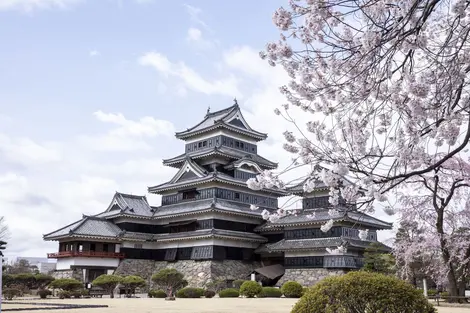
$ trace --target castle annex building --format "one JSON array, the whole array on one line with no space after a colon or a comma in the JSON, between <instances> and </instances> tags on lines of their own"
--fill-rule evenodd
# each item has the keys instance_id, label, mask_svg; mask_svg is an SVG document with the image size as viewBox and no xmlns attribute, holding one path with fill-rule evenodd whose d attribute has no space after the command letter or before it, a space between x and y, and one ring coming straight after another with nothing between
<instances>
[{"instance_id":1,"label":"castle annex building","mask_svg":"<svg viewBox=\"0 0 470 313\"><path fill-rule=\"evenodd\" d=\"M252 190L247 187L246 180L265 170L276 169L278 164L259 155L257 144L268 136L252 128L247 124L237 103L230 107L216 112L208 112L200 123L176 134L176 138L185 141L184 153L163 161L164 165L176 168L178 172L169 181L148 188L148 192L162 195L162 205L157 207L150 206L145 196L131 195L117 192L104 212L91 216L83 215L82 219L44 236L44 240L59 241L58 252L49 253L48 258L57 258L57 270L55 275L59 277L76 277L87 283L104 273L137 274L149 279L153 273L163 268L172 267L182 272L192 286L202 286L212 280L224 280L228 282L238 279L247 279L253 271L274 283L293 279L309 286L332 272L339 273L361 267L364 250L371 242L377 241L377 230L390 229L393 225L357 211L343 210L335 219L334 227L326 233L321 232L320 226L329 219L328 191L321 187L309 194L303 194L302 189L293 189L288 193L303 196L303 209L300 214L287 216L273 223L264 221L260 213L264 209L271 211L278 209L278 198L288 195L287 191L276 189ZM347 253L343 255L328 255L326 247L334 248L344 241L348 242ZM369 237L365 242L359 239L357 230L361 229L369 229ZM250 204L256 204L260 209L256 211L250 210ZM316 218L307 218L314 210Z\"/></svg>"}]
</instances>

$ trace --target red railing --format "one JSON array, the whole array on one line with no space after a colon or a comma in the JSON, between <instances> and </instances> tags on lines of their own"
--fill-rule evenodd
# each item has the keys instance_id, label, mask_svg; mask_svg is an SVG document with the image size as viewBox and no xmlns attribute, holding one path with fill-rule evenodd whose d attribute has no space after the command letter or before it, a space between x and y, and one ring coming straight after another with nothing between
<instances>
[{"instance_id":1,"label":"red railing","mask_svg":"<svg viewBox=\"0 0 470 313\"><path fill-rule=\"evenodd\" d=\"M89 257L110 258L123 258L126 256L122 253L107 252L85 251L63 251L59 252L53 253L48 253L47 256L49 258L56 258L75 257Z\"/></svg>"}]
</instances>

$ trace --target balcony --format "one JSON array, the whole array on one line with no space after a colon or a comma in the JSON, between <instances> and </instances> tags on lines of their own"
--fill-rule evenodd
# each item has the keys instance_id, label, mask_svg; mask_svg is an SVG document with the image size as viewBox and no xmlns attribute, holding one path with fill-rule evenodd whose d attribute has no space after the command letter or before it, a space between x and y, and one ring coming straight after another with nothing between
<instances>
[{"instance_id":1,"label":"balcony","mask_svg":"<svg viewBox=\"0 0 470 313\"><path fill-rule=\"evenodd\" d=\"M59 258L80 257L103 258L117 258L121 259L125 257L126 256L122 253L106 252L88 251L63 251L59 252L53 253L48 253L46 257L51 258L57 259Z\"/></svg>"}]
</instances>

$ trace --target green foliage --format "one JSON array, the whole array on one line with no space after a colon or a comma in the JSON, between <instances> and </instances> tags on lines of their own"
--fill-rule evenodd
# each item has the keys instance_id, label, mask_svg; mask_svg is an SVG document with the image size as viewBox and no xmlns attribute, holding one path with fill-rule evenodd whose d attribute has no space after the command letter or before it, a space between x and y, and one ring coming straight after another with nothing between
<instances>
[{"instance_id":1,"label":"green foliage","mask_svg":"<svg viewBox=\"0 0 470 313\"><path fill-rule=\"evenodd\" d=\"M43 289L53 281L55 280L55 278L49 275L39 273L39 274L34 275L34 287L39 289Z\"/></svg>"},{"instance_id":2,"label":"green foliage","mask_svg":"<svg viewBox=\"0 0 470 313\"><path fill-rule=\"evenodd\" d=\"M279 288L269 287L262 287L262 291L256 296L259 298L280 298L282 295L282 293L280 289Z\"/></svg>"},{"instance_id":3,"label":"green foliage","mask_svg":"<svg viewBox=\"0 0 470 313\"><path fill-rule=\"evenodd\" d=\"M68 278L65 278L61 279L57 279L51 282L49 285L50 288L54 288L61 289L65 291L73 291L82 287L82 283L79 281L75 279Z\"/></svg>"},{"instance_id":4,"label":"green foliage","mask_svg":"<svg viewBox=\"0 0 470 313\"><path fill-rule=\"evenodd\" d=\"M310 289L307 287L303 287L303 290L302 295L303 295Z\"/></svg>"},{"instance_id":5,"label":"green foliage","mask_svg":"<svg viewBox=\"0 0 470 313\"><path fill-rule=\"evenodd\" d=\"M2 287L10 287L15 282L14 275L8 274L2 274Z\"/></svg>"},{"instance_id":6,"label":"green foliage","mask_svg":"<svg viewBox=\"0 0 470 313\"><path fill-rule=\"evenodd\" d=\"M293 281L288 281L282 285L281 290L282 294L287 298L299 298L303 295L304 289L303 291L303 286L297 282Z\"/></svg>"},{"instance_id":7,"label":"green foliage","mask_svg":"<svg viewBox=\"0 0 470 313\"><path fill-rule=\"evenodd\" d=\"M121 283L124 287L126 289L126 293L129 295L135 293L135 289L138 288L144 287L146 286L146 282L142 277L138 276L130 275L132 276L127 276L122 279Z\"/></svg>"},{"instance_id":8,"label":"green foliage","mask_svg":"<svg viewBox=\"0 0 470 313\"><path fill-rule=\"evenodd\" d=\"M219 293L219 297L222 298L235 298L240 296L238 295L240 295L238 290L234 288L226 288L228 289L221 290Z\"/></svg>"},{"instance_id":9,"label":"green foliage","mask_svg":"<svg viewBox=\"0 0 470 313\"><path fill-rule=\"evenodd\" d=\"M386 274L393 274L395 271L395 266L396 262L394 257L390 254L384 253L383 248L378 242L374 242L369 245L366 249L364 255L364 263L363 268L365 271L381 273Z\"/></svg>"},{"instance_id":10,"label":"green foliage","mask_svg":"<svg viewBox=\"0 0 470 313\"><path fill-rule=\"evenodd\" d=\"M148 292L148 297L151 298L166 298L167 296L166 292L160 289L161 290L157 290L153 289Z\"/></svg>"},{"instance_id":11,"label":"green foliage","mask_svg":"<svg viewBox=\"0 0 470 313\"><path fill-rule=\"evenodd\" d=\"M247 280L242 280L241 279L233 281L233 287L236 289L240 289L241 285Z\"/></svg>"},{"instance_id":12,"label":"green foliage","mask_svg":"<svg viewBox=\"0 0 470 313\"><path fill-rule=\"evenodd\" d=\"M206 289L213 291L216 293L217 293L221 290L225 288L226 288L227 283L223 280L215 280L217 281L207 283L205 287L206 287Z\"/></svg>"},{"instance_id":13,"label":"green foliage","mask_svg":"<svg viewBox=\"0 0 470 313\"><path fill-rule=\"evenodd\" d=\"M19 289L11 288L4 288L2 291L2 292L4 299L8 300L12 300L15 296L19 296L21 292Z\"/></svg>"},{"instance_id":14,"label":"green foliage","mask_svg":"<svg viewBox=\"0 0 470 313\"><path fill-rule=\"evenodd\" d=\"M216 294L216 292L212 290L206 290L204 293L204 297L207 298L213 298Z\"/></svg>"},{"instance_id":15,"label":"green foliage","mask_svg":"<svg viewBox=\"0 0 470 313\"><path fill-rule=\"evenodd\" d=\"M375 313L437 313L434 308L423 295L422 292L416 289L411 285L395 277L361 271L359 272L353 272L340 276L335 276L329 277L316 284L308 290L304 296L296 303L291 313L324 312L352 312Z\"/></svg>"},{"instance_id":16,"label":"green foliage","mask_svg":"<svg viewBox=\"0 0 470 313\"><path fill-rule=\"evenodd\" d=\"M250 298L252 298L256 296L260 293L261 293L262 289L261 285L255 281L245 281L240 287L240 295Z\"/></svg>"},{"instance_id":17,"label":"green foliage","mask_svg":"<svg viewBox=\"0 0 470 313\"><path fill-rule=\"evenodd\" d=\"M201 288L197 288L187 287L177 291L176 296L176 297L181 298L201 298L204 294L205 290Z\"/></svg>"},{"instance_id":18,"label":"green foliage","mask_svg":"<svg viewBox=\"0 0 470 313\"><path fill-rule=\"evenodd\" d=\"M156 273L152 276L152 280L156 285L164 290L168 290L168 296L171 297L175 290L186 287L188 282L184 280L184 275L175 269L170 268L166 268Z\"/></svg>"},{"instance_id":19,"label":"green foliage","mask_svg":"<svg viewBox=\"0 0 470 313\"><path fill-rule=\"evenodd\" d=\"M435 296L437 294L437 290L435 289L428 289L427 293L429 297L430 296Z\"/></svg>"},{"instance_id":20,"label":"green foliage","mask_svg":"<svg viewBox=\"0 0 470 313\"><path fill-rule=\"evenodd\" d=\"M120 276L116 275L108 275L104 274L99 276L94 280L93 279L92 285L95 285L100 287L107 291L110 295L111 298L114 298L114 290L118 284L119 285L122 281L124 279Z\"/></svg>"},{"instance_id":21,"label":"green foliage","mask_svg":"<svg viewBox=\"0 0 470 313\"><path fill-rule=\"evenodd\" d=\"M38 291L38 295L39 295L41 299L46 299L48 295L49 296L53 294L52 293L50 290L46 289L42 289Z\"/></svg>"},{"instance_id":22,"label":"green foliage","mask_svg":"<svg viewBox=\"0 0 470 313\"><path fill-rule=\"evenodd\" d=\"M59 292L58 295L60 299L67 299L71 298L71 293L73 292L69 291L63 290Z\"/></svg>"}]
</instances>

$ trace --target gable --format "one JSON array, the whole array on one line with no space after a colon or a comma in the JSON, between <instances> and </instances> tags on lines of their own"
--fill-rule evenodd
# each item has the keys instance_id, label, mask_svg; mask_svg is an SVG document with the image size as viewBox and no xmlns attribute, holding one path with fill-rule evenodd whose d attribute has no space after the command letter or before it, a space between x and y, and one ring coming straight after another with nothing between
<instances>
[{"instance_id":1,"label":"gable","mask_svg":"<svg viewBox=\"0 0 470 313\"><path fill-rule=\"evenodd\" d=\"M247 129L247 128L243 122L238 118L236 118L232 120L227 124L230 124L236 126L240 128Z\"/></svg>"},{"instance_id":2,"label":"gable","mask_svg":"<svg viewBox=\"0 0 470 313\"><path fill-rule=\"evenodd\" d=\"M196 178L198 177L195 173L191 171L186 171L188 172L184 172L175 182L177 182L190 179Z\"/></svg>"}]
</instances>

